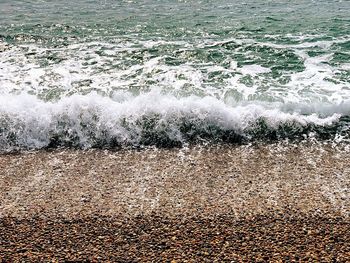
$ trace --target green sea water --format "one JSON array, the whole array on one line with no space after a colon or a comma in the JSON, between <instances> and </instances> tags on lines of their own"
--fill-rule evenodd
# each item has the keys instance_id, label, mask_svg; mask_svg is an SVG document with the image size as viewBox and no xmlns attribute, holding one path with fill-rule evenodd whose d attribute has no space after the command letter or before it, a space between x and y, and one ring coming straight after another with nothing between
<instances>
[{"instance_id":1,"label":"green sea water","mask_svg":"<svg viewBox=\"0 0 350 263\"><path fill-rule=\"evenodd\" d=\"M320 138L348 138L350 104L350 1L313 1L309 0L273 1L252 0L242 1L190 1L160 0L120 1L102 0L98 1L0 0L0 117L0 145L1 149L46 147L52 144L87 147L120 144L179 144L189 141L207 139L211 140L244 141L254 139L307 137L315 135Z\"/></svg>"}]
</instances>

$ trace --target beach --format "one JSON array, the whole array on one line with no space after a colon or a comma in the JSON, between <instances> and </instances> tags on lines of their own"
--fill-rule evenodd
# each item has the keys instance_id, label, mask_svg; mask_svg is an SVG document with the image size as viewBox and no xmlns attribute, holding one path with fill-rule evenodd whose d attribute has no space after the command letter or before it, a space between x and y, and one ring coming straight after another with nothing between
<instances>
[{"instance_id":1,"label":"beach","mask_svg":"<svg viewBox=\"0 0 350 263\"><path fill-rule=\"evenodd\" d=\"M0 262L263 262L350 262L350 1L330 0L229 1L225 0L122 0L116 1L58 0L0 0Z\"/></svg>"},{"instance_id":2,"label":"beach","mask_svg":"<svg viewBox=\"0 0 350 263\"><path fill-rule=\"evenodd\" d=\"M185 148L167 149L152 148L114 151L106 150L84 150L62 149L0 155L1 233L2 237L0 255L3 260L21 259L32 261L53 259L58 260L106 260L123 262L150 261L197 261L201 259L209 261L296 261L316 260L345 262L349 258L350 218L350 169L348 162L350 151L348 145L339 145L312 143L296 144L280 143L276 144L236 146L224 145L197 146Z\"/></svg>"}]
</instances>

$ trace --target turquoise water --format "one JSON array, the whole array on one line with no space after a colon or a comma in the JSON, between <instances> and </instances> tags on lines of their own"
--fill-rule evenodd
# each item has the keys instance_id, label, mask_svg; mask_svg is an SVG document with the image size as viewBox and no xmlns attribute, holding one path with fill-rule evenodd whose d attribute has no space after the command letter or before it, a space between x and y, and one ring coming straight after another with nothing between
<instances>
[{"instance_id":1,"label":"turquoise water","mask_svg":"<svg viewBox=\"0 0 350 263\"><path fill-rule=\"evenodd\" d=\"M350 101L350 1L252 1L81 1L17 1L1 0L0 8L0 149L5 150L28 148L35 149L60 145L78 147L111 147L127 145L149 145L170 146L207 141L220 141L235 143L289 139L296 140L311 138L326 140L347 141L349 137Z\"/></svg>"}]
</instances>

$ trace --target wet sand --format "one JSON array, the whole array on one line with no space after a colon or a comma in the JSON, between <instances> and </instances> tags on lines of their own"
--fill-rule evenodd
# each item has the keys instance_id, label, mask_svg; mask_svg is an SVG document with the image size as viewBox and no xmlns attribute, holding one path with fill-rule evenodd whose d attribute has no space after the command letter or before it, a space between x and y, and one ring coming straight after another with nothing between
<instances>
[{"instance_id":1,"label":"wet sand","mask_svg":"<svg viewBox=\"0 0 350 263\"><path fill-rule=\"evenodd\" d=\"M0 155L0 237L0 258L10 261L15 258L33 261L53 259L90 260L108 260L124 262L137 261L191 261L206 260L210 262L217 260L249 261L253 259L264 261L296 261L317 260L345 262L350 259L350 166L349 162L350 150L346 144L338 146L311 144L287 145L276 144L253 146L207 146L178 149L157 149L112 151L96 150L65 150L43 151Z\"/></svg>"}]
</instances>

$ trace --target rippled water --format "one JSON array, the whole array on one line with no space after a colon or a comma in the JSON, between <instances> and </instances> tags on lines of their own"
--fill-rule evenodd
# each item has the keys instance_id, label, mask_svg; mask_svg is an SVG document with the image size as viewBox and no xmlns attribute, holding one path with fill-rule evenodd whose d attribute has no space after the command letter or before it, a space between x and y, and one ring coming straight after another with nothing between
<instances>
[{"instance_id":1,"label":"rippled water","mask_svg":"<svg viewBox=\"0 0 350 263\"><path fill-rule=\"evenodd\" d=\"M313 137L320 139L347 140L349 136L350 110L350 1L267 1L255 0L241 1L154 1L85 1L33 1L16 1L2 0L0 7L0 148L7 151L16 148L39 148L59 145L85 147L155 144L163 146L180 145L185 142L210 141L243 142L257 140L299 139Z\"/></svg>"}]
</instances>

